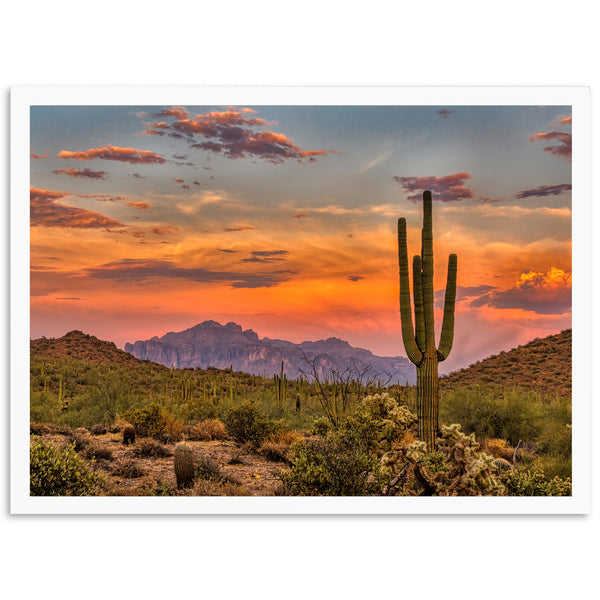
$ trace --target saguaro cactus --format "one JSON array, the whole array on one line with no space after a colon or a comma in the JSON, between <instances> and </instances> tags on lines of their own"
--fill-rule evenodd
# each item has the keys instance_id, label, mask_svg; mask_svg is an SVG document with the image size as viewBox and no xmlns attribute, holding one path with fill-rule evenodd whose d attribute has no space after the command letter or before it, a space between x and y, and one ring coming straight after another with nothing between
<instances>
[{"instance_id":1,"label":"saguaro cactus","mask_svg":"<svg viewBox=\"0 0 600 600\"><path fill-rule=\"evenodd\" d=\"M432 200L431 191L424 191L423 196L423 222L421 255L413 256L413 286L415 325L413 330L412 312L411 308L406 230L406 221L403 217L398 220L399 275L400 283L400 311L403 342L409 359L417 366L417 407L419 439L425 442L430 451L434 451L438 432L438 411L439 399L438 364L447 358L452 347L454 330L454 314L456 290L457 262L457 254L449 254L447 280L444 311L439 347L435 348L433 266Z\"/></svg>"}]
</instances>

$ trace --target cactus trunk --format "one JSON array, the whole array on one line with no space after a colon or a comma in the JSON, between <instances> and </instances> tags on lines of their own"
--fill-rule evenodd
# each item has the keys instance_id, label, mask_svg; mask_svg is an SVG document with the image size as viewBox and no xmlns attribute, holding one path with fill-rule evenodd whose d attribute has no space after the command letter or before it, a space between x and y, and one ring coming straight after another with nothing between
<instances>
[{"instance_id":1,"label":"cactus trunk","mask_svg":"<svg viewBox=\"0 0 600 600\"><path fill-rule=\"evenodd\" d=\"M421 255L413 256L413 288L415 325L413 329L408 266L408 258L406 232L406 222L403 217L398 220L399 275L400 283L400 311L403 341L408 358L417 366L417 408L419 439L425 442L429 451L435 450L439 427L439 396L438 363L448 357L453 341L455 297L456 292L457 257L454 253L449 256L444 312L439 348L435 345L435 326L434 311L432 197L430 190L423 193L423 222Z\"/></svg>"}]
</instances>

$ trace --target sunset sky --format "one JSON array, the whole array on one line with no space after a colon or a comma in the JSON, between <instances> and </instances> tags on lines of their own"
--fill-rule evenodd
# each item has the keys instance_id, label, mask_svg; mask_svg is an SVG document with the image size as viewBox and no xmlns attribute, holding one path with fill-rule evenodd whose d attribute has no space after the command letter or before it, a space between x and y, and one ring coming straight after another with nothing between
<instances>
[{"instance_id":1,"label":"sunset sky","mask_svg":"<svg viewBox=\"0 0 600 600\"><path fill-rule=\"evenodd\" d=\"M458 254L457 300L454 348L440 369L443 373L571 326L571 106L170 106L31 106L31 337L56 337L76 328L119 345L187 328L208 319L254 329L260 337L281 338L297 342L336 336L381 355L404 355L398 307L397 218L407 218L409 257L420 252L423 189L433 192L435 287L438 292L436 323L440 325L448 254Z\"/></svg>"}]
</instances>

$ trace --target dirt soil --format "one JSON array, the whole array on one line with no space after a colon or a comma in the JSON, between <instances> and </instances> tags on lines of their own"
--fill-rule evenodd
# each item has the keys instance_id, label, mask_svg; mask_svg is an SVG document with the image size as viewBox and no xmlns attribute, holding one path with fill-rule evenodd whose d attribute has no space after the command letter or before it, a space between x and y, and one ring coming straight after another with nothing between
<instances>
[{"instance_id":1,"label":"dirt soil","mask_svg":"<svg viewBox=\"0 0 600 600\"><path fill-rule=\"evenodd\" d=\"M106 479L102 495L115 496L178 495L243 496L273 496L281 486L279 475L289 468L285 462L269 460L263 455L228 440L216 441L186 441L193 449L196 465L209 463L214 474L209 477L199 477L193 488L177 490L173 455L175 444L160 445L170 454L164 457L139 457L138 450L144 439L137 438L135 444L123 445L122 434L108 433L101 435L92 435L85 430L76 430L77 448L80 455L87 460L97 452L99 456L93 460L93 468ZM63 434L54 432L41 432L41 438L59 448L73 442L73 432Z\"/></svg>"}]
</instances>

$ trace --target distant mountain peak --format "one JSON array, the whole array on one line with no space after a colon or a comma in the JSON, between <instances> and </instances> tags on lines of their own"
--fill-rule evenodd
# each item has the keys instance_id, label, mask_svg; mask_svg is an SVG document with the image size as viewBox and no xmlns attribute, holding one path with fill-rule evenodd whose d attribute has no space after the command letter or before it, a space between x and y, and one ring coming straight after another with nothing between
<instances>
[{"instance_id":1,"label":"distant mountain peak","mask_svg":"<svg viewBox=\"0 0 600 600\"><path fill-rule=\"evenodd\" d=\"M343 372L356 368L357 372L368 370L370 376L383 382L415 383L414 368L405 357L379 357L362 348L355 348L346 341L334 336L316 341L306 341L299 344L279 339L261 338L251 329L244 330L240 324L229 322L223 325L211 319L179 332L170 332L159 338L155 336L148 340L139 340L125 345L125 350L137 358L179 368L205 368L209 367L228 368L232 365L234 370L269 376L280 371L282 362L287 378L297 378L304 372L310 372L312 368L306 361L312 361L319 373L326 377L332 370Z\"/></svg>"}]
</instances>

